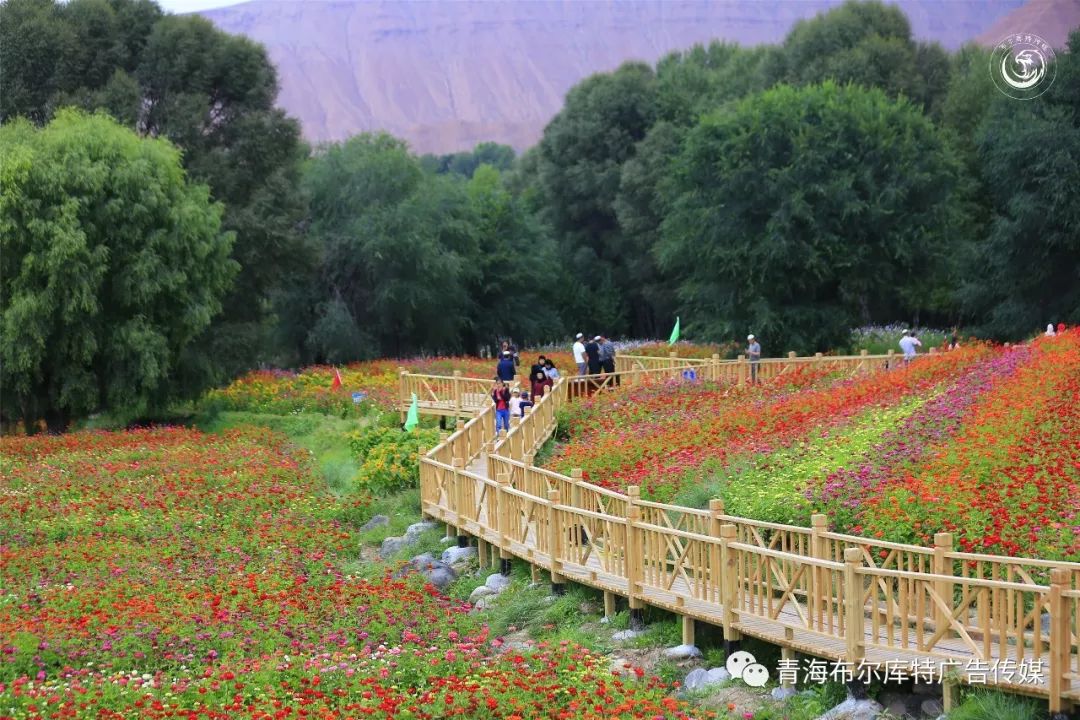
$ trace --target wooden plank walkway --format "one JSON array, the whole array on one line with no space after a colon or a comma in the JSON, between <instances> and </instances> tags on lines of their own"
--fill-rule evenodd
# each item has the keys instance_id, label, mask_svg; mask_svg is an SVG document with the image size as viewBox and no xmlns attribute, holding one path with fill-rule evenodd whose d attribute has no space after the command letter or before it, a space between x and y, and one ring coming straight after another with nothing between
<instances>
[{"instance_id":1,"label":"wooden plank walkway","mask_svg":"<svg viewBox=\"0 0 1080 720\"><path fill-rule=\"evenodd\" d=\"M845 664L913 669L941 680L943 668L949 667L948 683L984 684L1049 699L1051 711L1060 712L1080 700L1080 564L956 553L950 535L940 532L932 549L828 532L826 517L817 515L811 528L781 525L726 515L718 499L703 511L642 501L634 487L626 495L588 484L576 470L570 477L532 466L533 453L555 432L555 411L572 397L571 382L559 382L508 435L495 441L493 408L487 403L470 421L421 458L422 512L490 545L502 558L517 557L551 573L553 584L571 580L629 600L632 610L647 604L670 610L684 617L684 640L693 641L694 620L718 625L731 640L744 634L777 644L786 650ZM633 384L651 374L667 377L682 370L677 360L652 359L653 368L635 370L634 380L623 374L624 384ZM832 366L870 373L889 364L865 357L821 359ZM599 389L614 387L609 376L588 383ZM443 381L427 377L423 387L436 388Z\"/></svg>"}]
</instances>

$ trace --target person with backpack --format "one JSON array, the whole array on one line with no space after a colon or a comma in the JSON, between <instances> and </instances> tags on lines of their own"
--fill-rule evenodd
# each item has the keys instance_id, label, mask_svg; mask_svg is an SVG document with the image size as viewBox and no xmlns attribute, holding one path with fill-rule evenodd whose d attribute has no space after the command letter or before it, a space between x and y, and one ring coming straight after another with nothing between
<instances>
[{"instance_id":1,"label":"person with backpack","mask_svg":"<svg viewBox=\"0 0 1080 720\"><path fill-rule=\"evenodd\" d=\"M513 382L516 372L516 367L512 359L511 350L503 350L501 358L497 364L496 372L497 378L506 383Z\"/></svg>"}]
</instances>

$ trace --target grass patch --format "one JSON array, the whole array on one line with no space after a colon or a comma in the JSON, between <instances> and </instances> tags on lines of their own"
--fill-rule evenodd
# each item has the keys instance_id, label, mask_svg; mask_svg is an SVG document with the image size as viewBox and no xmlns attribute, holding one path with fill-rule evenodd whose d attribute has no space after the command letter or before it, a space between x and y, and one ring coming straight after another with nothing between
<instances>
[{"instance_id":1,"label":"grass patch","mask_svg":"<svg viewBox=\"0 0 1080 720\"><path fill-rule=\"evenodd\" d=\"M1045 704L1033 699L990 690L975 690L965 698L959 707L951 711L947 716L948 720L1043 720L1048 716Z\"/></svg>"}]
</instances>

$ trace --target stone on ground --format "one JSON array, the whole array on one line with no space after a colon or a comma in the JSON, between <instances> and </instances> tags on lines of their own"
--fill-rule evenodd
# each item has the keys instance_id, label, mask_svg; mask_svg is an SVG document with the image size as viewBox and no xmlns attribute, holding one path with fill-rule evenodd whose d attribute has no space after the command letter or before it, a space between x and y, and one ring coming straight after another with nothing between
<instances>
[{"instance_id":1,"label":"stone on ground","mask_svg":"<svg viewBox=\"0 0 1080 720\"><path fill-rule=\"evenodd\" d=\"M381 527L389 524L389 517L386 515L380 514L374 516L359 528L361 532L368 531L378 527Z\"/></svg>"},{"instance_id":2,"label":"stone on ground","mask_svg":"<svg viewBox=\"0 0 1080 720\"><path fill-rule=\"evenodd\" d=\"M871 699L857 700L853 698L849 698L842 703L817 718L817 720L877 720L882 714L884 710L883 706Z\"/></svg>"},{"instance_id":3,"label":"stone on ground","mask_svg":"<svg viewBox=\"0 0 1080 720\"><path fill-rule=\"evenodd\" d=\"M714 668L710 669L702 668L696 668L688 673L683 682L683 687L687 690L696 690L713 685L717 685L730 680L730 675L725 668Z\"/></svg>"},{"instance_id":4,"label":"stone on ground","mask_svg":"<svg viewBox=\"0 0 1080 720\"><path fill-rule=\"evenodd\" d=\"M682 644L664 650L664 656L670 659L681 660L696 658L701 657L701 652L695 645Z\"/></svg>"},{"instance_id":5,"label":"stone on ground","mask_svg":"<svg viewBox=\"0 0 1080 720\"><path fill-rule=\"evenodd\" d=\"M616 641L626 641L637 637L643 634L643 631L628 630L616 631L612 636L612 639Z\"/></svg>"},{"instance_id":6,"label":"stone on ground","mask_svg":"<svg viewBox=\"0 0 1080 720\"><path fill-rule=\"evenodd\" d=\"M458 547L447 548L442 554L442 562L452 565L465 561L473 557L477 556L477 551L476 547L469 546L464 548Z\"/></svg>"},{"instance_id":7,"label":"stone on ground","mask_svg":"<svg viewBox=\"0 0 1080 720\"><path fill-rule=\"evenodd\" d=\"M796 695L797 691L792 687L784 687L780 686L775 688L771 691L771 696L774 700L781 701L785 701Z\"/></svg>"},{"instance_id":8,"label":"stone on ground","mask_svg":"<svg viewBox=\"0 0 1080 720\"><path fill-rule=\"evenodd\" d=\"M485 582L485 586L497 593L507 588L511 583L511 579L498 573L488 576Z\"/></svg>"}]
</instances>

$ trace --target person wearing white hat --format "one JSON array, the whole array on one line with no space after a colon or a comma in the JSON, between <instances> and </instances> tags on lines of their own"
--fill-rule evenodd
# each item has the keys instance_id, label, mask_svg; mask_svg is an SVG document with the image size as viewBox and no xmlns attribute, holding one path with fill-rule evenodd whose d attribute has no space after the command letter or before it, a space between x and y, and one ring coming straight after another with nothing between
<instances>
[{"instance_id":1,"label":"person wearing white hat","mask_svg":"<svg viewBox=\"0 0 1080 720\"><path fill-rule=\"evenodd\" d=\"M583 341L584 335L580 331L576 336L573 346L573 351L574 361L577 366L579 375L585 375L587 367L585 351L585 347Z\"/></svg>"},{"instance_id":2,"label":"person wearing white hat","mask_svg":"<svg viewBox=\"0 0 1080 720\"><path fill-rule=\"evenodd\" d=\"M600 350L599 342L601 338L598 334L592 340L585 344L585 350L587 361L587 367L589 375L595 375L601 373Z\"/></svg>"},{"instance_id":3,"label":"person wearing white hat","mask_svg":"<svg viewBox=\"0 0 1080 720\"><path fill-rule=\"evenodd\" d=\"M752 333L747 336L748 346L747 350L750 363L750 379L751 383L756 383L761 354L761 347Z\"/></svg>"},{"instance_id":4,"label":"person wearing white hat","mask_svg":"<svg viewBox=\"0 0 1080 720\"><path fill-rule=\"evenodd\" d=\"M905 329L903 336L899 342L899 346L903 352L905 362L909 362L916 357L917 352L915 347L921 347L921 343L917 338L915 333Z\"/></svg>"}]
</instances>

